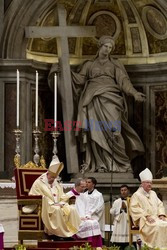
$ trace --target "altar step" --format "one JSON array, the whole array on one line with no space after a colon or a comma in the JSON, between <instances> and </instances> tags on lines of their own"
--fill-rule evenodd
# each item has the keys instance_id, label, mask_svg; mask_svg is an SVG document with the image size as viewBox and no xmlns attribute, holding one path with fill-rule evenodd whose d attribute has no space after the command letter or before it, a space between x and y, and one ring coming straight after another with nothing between
<instances>
[{"instance_id":1,"label":"altar step","mask_svg":"<svg viewBox=\"0 0 167 250\"><path fill-rule=\"evenodd\" d=\"M51 250L59 248L60 249L67 249L71 248L75 246L79 247L85 244L85 243L89 243L90 246L91 244L92 243L84 240L73 240L71 241L54 241L50 242L52 241L44 242L38 242L38 249L41 250L43 249L48 250L48 248L53 249Z\"/></svg>"},{"instance_id":2,"label":"altar step","mask_svg":"<svg viewBox=\"0 0 167 250\"><path fill-rule=\"evenodd\" d=\"M44 241L38 242L38 246L36 247L32 246L34 247L28 246L30 247L26 247L26 250L58 250L56 249L66 250L71 248L75 246L78 247L85 245L85 243L89 243L90 246L91 244L91 242L82 240L75 240L71 241ZM14 246L13 248L4 248L4 250L15 250Z\"/></svg>"}]
</instances>

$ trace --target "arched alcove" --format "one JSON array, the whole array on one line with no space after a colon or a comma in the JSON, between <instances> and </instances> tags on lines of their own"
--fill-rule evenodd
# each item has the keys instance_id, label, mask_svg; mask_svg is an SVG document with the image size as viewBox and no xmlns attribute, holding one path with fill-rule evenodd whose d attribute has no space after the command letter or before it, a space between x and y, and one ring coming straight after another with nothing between
<instances>
[{"instance_id":1,"label":"arched alcove","mask_svg":"<svg viewBox=\"0 0 167 250\"><path fill-rule=\"evenodd\" d=\"M70 62L72 64L79 63L94 56L96 52L97 48L96 42L98 37L105 34L110 34L114 36L116 43L116 48L112 56L119 58L124 64L135 87L145 93L147 97L147 101L138 113L134 113L137 105L130 101L129 108L129 113L130 121L137 129L141 135L146 148L146 164L152 167L156 173L156 165L162 167L161 160L165 145L165 142L161 141L162 145L158 148L156 145L160 137L159 134L165 135L166 131L159 127L160 121L164 122L162 117L157 116L161 107L158 100L165 100L167 85L165 72L167 60L167 4L165 0L149 0L145 1L135 0L91 0L87 1L71 0L42 0L38 1L30 0L11 0L6 6L4 20L4 26L0 49L1 58L5 60L9 60L17 59L18 64L23 58L25 65L33 60L38 66L43 68L45 87L47 84L47 75L50 67L50 63L57 62L57 51L56 38L51 39L49 38L27 39L25 36L25 27L30 26L57 26L58 24L56 12L57 4L60 3L64 5L67 11L67 24L71 26L95 25L97 29L96 37L92 38L69 38ZM162 104L162 109L165 115L166 109L164 111L164 102ZM141 116L138 121L137 115ZM33 76L29 74L30 80ZM14 83L14 74L12 79Z\"/></svg>"}]
</instances>

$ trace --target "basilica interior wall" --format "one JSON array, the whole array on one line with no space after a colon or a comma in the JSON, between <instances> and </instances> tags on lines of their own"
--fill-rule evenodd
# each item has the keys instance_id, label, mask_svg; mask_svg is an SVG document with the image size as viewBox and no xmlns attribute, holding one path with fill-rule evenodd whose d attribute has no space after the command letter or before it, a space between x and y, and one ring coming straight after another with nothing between
<instances>
[{"instance_id":1,"label":"basilica interior wall","mask_svg":"<svg viewBox=\"0 0 167 250\"><path fill-rule=\"evenodd\" d=\"M143 104L138 104L128 97L129 121L132 127L136 130L143 142L145 147L145 154L132 163L136 179L140 170L146 167L150 167L154 174L154 176L159 178L166 174L166 112L167 78L166 73L167 63L166 48L167 32L166 11L167 7L165 1L152 0L148 1L108 1L74 1L42 1L39 7L38 1L9 1L5 7L4 20L0 53L1 57L0 62L0 113L1 117L0 126L0 136L2 144L0 148L1 162L0 168L1 178L11 178L13 166L13 157L15 153L15 136L13 132L15 128L16 102L16 69L19 68L21 75L21 128L23 131L21 140L22 162L25 163L33 158L33 137L32 133L34 124L35 80L35 70L39 70L40 75L39 96L39 127L42 132L40 139L40 154L44 154L48 165L52 155L53 140L50 133L44 131L44 119L53 117L53 91L48 87L47 79L51 64L57 62L57 55L56 38L50 39L46 38L29 39L25 37L25 27L30 25L39 26L58 25L57 15L55 11L57 7L57 3L64 4L67 11L67 25L95 25L97 29L97 34L95 38L69 38L70 65L80 63L84 60L94 57L97 49L96 42L99 37L106 34L113 36L116 42L116 47L112 56L118 58L124 63L131 80L136 89L146 94L146 102ZM66 170L63 177L69 179L68 170L66 155L64 148L70 146L65 144L64 135L62 132L58 140L58 153L60 158L65 162ZM61 98L59 95L59 119L63 121L61 103Z\"/></svg>"}]
</instances>

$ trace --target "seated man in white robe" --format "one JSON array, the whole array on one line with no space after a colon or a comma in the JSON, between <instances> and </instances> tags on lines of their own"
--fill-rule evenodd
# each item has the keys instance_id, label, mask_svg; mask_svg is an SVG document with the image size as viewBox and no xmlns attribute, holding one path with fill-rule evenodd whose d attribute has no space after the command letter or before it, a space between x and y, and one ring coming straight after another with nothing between
<instances>
[{"instance_id":1,"label":"seated man in white robe","mask_svg":"<svg viewBox=\"0 0 167 250\"><path fill-rule=\"evenodd\" d=\"M86 216L87 218L91 218L96 220L99 222L102 238L104 238L105 234L105 212L104 201L102 193L98 191L95 187L96 187L97 181L94 177L88 177L86 180L86 186L87 190L84 194L84 195L86 199L86 203L85 207L86 211L85 210Z\"/></svg>"},{"instance_id":2,"label":"seated man in white robe","mask_svg":"<svg viewBox=\"0 0 167 250\"><path fill-rule=\"evenodd\" d=\"M52 161L47 172L43 174L35 180L29 193L29 195L42 195L42 220L45 226L45 232L49 235L55 235L61 237L70 237L78 232L81 221L76 208L63 201L61 201L61 197L64 195L63 188L57 181L56 179L64 167L63 163L59 162L58 158L52 159ZM35 208L33 208L25 206L22 211L26 213Z\"/></svg>"},{"instance_id":3,"label":"seated man in white robe","mask_svg":"<svg viewBox=\"0 0 167 250\"><path fill-rule=\"evenodd\" d=\"M113 219L113 230L111 238L111 241L113 245L120 247L120 250L124 250L129 244L129 224L127 210L127 198L129 195L130 191L128 186L124 184L120 187L120 198L117 199L113 202L112 207L110 210L110 214L112 215ZM136 248L136 241L136 237L133 238L133 243Z\"/></svg>"},{"instance_id":4,"label":"seated man in white robe","mask_svg":"<svg viewBox=\"0 0 167 250\"><path fill-rule=\"evenodd\" d=\"M151 190L152 186L152 179L153 177L151 171L147 168L139 174L141 181L141 185L137 191L132 195L130 202L130 213L135 225L139 226L141 239L143 243L147 244L147 246L153 249L157 248L162 249L167 249L167 221L163 204L161 200L157 196L155 192Z\"/></svg>"},{"instance_id":5,"label":"seated man in white robe","mask_svg":"<svg viewBox=\"0 0 167 250\"><path fill-rule=\"evenodd\" d=\"M76 197L75 204L75 206L79 214L82 221L81 225L80 225L78 233L76 234L77 238L87 239L91 241L92 243L92 247L102 247L102 240L100 227L99 223L96 219L92 218L86 214L87 210L87 199L84 193L83 193L86 187L86 183L85 180L81 179L77 179L77 180L75 183L75 188L70 191L66 194L68 198L75 197Z\"/></svg>"}]
</instances>

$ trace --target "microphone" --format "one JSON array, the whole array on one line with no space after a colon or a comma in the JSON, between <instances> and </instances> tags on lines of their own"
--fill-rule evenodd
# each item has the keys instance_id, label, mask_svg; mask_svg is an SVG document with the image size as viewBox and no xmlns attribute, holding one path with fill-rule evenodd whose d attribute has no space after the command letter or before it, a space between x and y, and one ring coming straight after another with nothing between
<instances>
[{"instance_id":1,"label":"microphone","mask_svg":"<svg viewBox=\"0 0 167 250\"><path fill-rule=\"evenodd\" d=\"M112 127L111 130L111 132L116 132L118 130L114 127Z\"/></svg>"}]
</instances>

